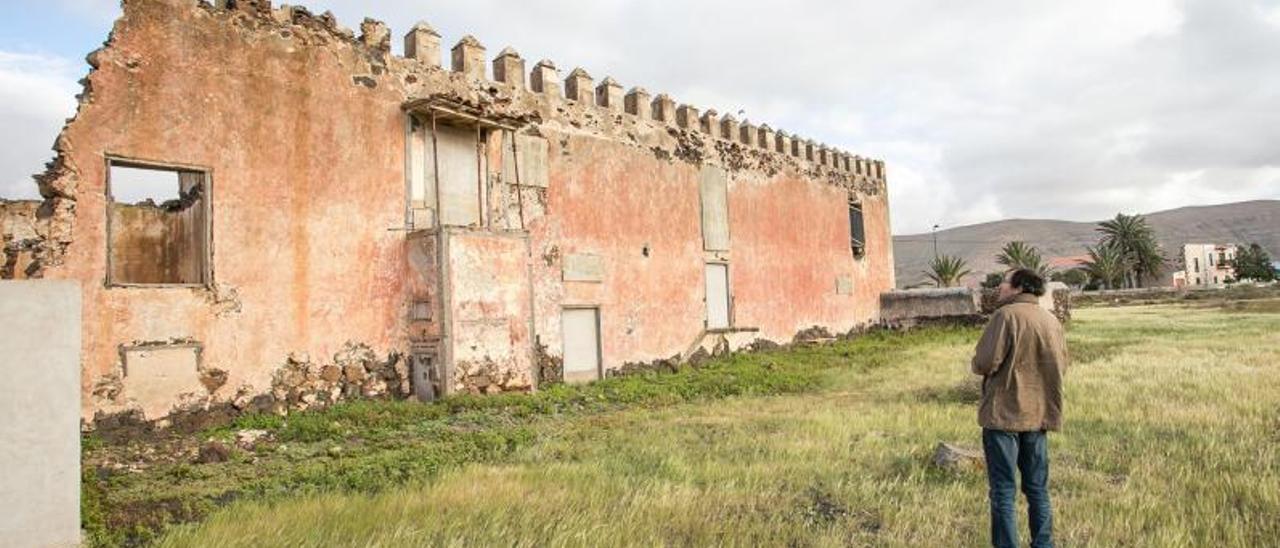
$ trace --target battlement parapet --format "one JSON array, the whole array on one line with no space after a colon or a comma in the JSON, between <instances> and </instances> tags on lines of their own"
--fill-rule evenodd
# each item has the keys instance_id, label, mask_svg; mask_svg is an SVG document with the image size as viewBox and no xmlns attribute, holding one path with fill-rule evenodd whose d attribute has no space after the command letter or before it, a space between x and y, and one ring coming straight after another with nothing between
<instances>
[{"instance_id":1,"label":"battlement parapet","mask_svg":"<svg viewBox=\"0 0 1280 548\"><path fill-rule=\"evenodd\" d=\"M543 58L527 72L525 61L513 47L505 47L492 60L486 60L486 48L475 36L465 35L450 49L450 71L478 86L490 82L503 84L504 92L518 96L524 94L547 105L566 98L583 108L630 115L627 119L597 116L591 124L657 124L670 130L695 133L719 142L780 156L783 160L799 163L802 169L816 170L854 180L883 184L885 173L883 162L854 155L763 123L756 124L710 108L700 110L692 105L679 103L667 93L652 94L638 85L624 92L624 86L612 77L607 77L597 85L586 69L577 66L562 80L558 69L552 61ZM315 16L305 7L285 4L272 8L270 0L218 0L204 9L239 13L267 20L278 26L299 26L323 33L367 51L372 58L392 58L390 44L391 30L381 21L367 18L360 22L358 35L340 24L330 11ZM419 21L404 36L403 62L430 70L441 68L441 34L425 21ZM552 108L543 112L558 116L570 116L579 111ZM492 66L492 74L487 74L486 66Z\"/></svg>"}]
</instances>

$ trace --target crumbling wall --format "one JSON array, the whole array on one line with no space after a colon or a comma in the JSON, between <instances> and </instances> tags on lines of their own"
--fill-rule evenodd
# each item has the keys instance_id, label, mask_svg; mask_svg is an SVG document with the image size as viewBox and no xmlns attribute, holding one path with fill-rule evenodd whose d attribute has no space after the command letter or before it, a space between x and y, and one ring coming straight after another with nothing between
<instances>
[{"instance_id":1,"label":"crumbling wall","mask_svg":"<svg viewBox=\"0 0 1280 548\"><path fill-rule=\"evenodd\" d=\"M484 46L467 36L451 51L452 71L441 67L440 36L424 24L410 30L405 58L390 55L390 31L378 21L364 20L358 34L339 25L332 15L258 1L199 3L186 0L128 0L104 48L93 53L79 111L55 142L56 158L37 179L44 197L25 275L84 281L84 415L130 413L139 407L119 346L179 341L199 345L198 373L204 393L172 395L173 411L270 401L325 401L365 392L363 381L331 380L288 356L334 356L353 343L379 356L436 356L452 365L455 388L480 391L529 389L536 363L541 376L554 376L560 354L559 312L563 306L599 306L605 365L664 359L703 339L703 263L712 259L729 261L737 326L759 329L763 339L790 340L794 332L819 324L840 331L876 317L878 291L892 286L884 165L763 126L737 121L606 79L597 86L587 72L575 69L563 85L554 63L539 62L526 77L524 61L510 48L499 55L489 80ZM490 133L490 152L506 149L504 138L545 164L545 177L515 179L517 155L489 156L482 232L527 231L528 250L474 248L472 259L494 258L502 269L492 282L511 285L522 272L529 295L488 299L473 280L462 279L459 302L448 302L459 284L405 273L425 264L400 228L432 228L416 213L428 204L407 185L406 107L443 99L471 115L517 129ZM203 287L114 287L106 285L107 211L103 155L197 168L209 173L211 280ZM720 258L701 250L697 174L707 164L729 172L730 249ZM849 254L846 204L851 197L863 201L867 220L867 256L857 260ZM456 323L453 348L439 349L444 315L472 305L471 320L502 317L507 324L491 331ZM281 377L308 379L305 389L279 391ZM567 280L566 265L588 265L586 275ZM395 375L384 394L408 394ZM424 300L433 312L433 320L418 319Z\"/></svg>"},{"instance_id":2,"label":"crumbling wall","mask_svg":"<svg viewBox=\"0 0 1280 548\"><path fill-rule=\"evenodd\" d=\"M40 202L22 200L14 201L0 199L0 250L4 251L0 259L0 279L15 279L25 276L33 261L33 253L40 240L37 218Z\"/></svg>"},{"instance_id":3,"label":"crumbling wall","mask_svg":"<svg viewBox=\"0 0 1280 548\"><path fill-rule=\"evenodd\" d=\"M228 373L224 384L193 399L170 395L175 411L190 401L230 402L244 385L255 395L271 392L275 375L290 354L335 355L346 340L369 346L381 355L404 350L407 335L403 235L386 229L403 225L403 120L399 108L405 93L388 82L386 53L345 34L328 18L292 12L286 21L252 8L222 10L179 0L127 1L106 46L89 57L93 67L79 112L57 141L58 158L39 182L53 217L36 252L39 276L85 281L84 416L125 412L137 405L117 346L142 341L190 340L202 345L201 364ZM212 284L199 288L105 287L107 245L104 153L121 157L208 169L212 219ZM121 390L99 385L113 377L121 377ZM370 87L352 79L360 74L382 84Z\"/></svg>"},{"instance_id":4,"label":"crumbling wall","mask_svg":"<svg viewBox=\"0 0 1280 548\"><path fill-rule=\"evenodd\" d=\"M532 389L534 371L531 330L533 317L527 261L528 243L522 234L486 234L463 230L451 230L445 233L449 262L446 269L450 290L448 317L449 333L448 362L452 370L445 372L453 392L492 393L507 391L524 391Z\"/></svg>"}]
</instances>

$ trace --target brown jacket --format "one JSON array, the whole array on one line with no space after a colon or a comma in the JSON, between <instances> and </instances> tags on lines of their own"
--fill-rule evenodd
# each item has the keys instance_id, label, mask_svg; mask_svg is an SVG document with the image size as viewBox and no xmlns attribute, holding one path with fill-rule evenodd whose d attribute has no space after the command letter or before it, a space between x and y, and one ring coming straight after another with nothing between
<instances>
[{"instance_id":1,"label":"brown jacket","mask_svg":"<svg viewBox=\"0 0 1280 548\"><path fill-rule=\"evenodd\" d=\"M994 313L978 343L972 363L972 372L983 376L981 401L978 416L982 428L1018 432L1060 429L1062 417L1062 377L1069 362L1062 325L1052 314L1040 307L1034 295L1024 293L1016 296Z\"/></svg>"}]
</instances>

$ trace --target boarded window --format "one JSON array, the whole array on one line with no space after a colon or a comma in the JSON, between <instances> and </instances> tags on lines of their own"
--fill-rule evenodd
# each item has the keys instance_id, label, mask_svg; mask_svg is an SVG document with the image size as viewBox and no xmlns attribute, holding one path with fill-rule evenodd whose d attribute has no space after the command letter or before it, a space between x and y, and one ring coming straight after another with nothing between
<instances>
[{"instance_id":1,"label":"boarded window","mask_svg":"<svg viewBox=\"0 0 1280 548\"><path fill-rule=\"evenodd\" d=\"M863 210L861 204L856 201L849 201L849 221L852 253L856 257L862 257L865 253L865 232Z\"/></svg>"},{"instance_id":2,"label":"boarded window","mask_svg":"<svg viewBox=\"0 0 1280 548\"><path fill-rule=\"evenodd\" d=\"M431 143L430 127L415 116L411 115L406 118L408 133L408 163L409 195L410 199L408 221L415 228L432 228L435 224L435 208L434 173L427 170Z\"/></svg>"},{"instance_id":3,"label":"boarded window","mask_svg":"<svg viewBox=\"0 0 1280 548\"><path fill-rule=\"evenodd\" d=\"M516 140L518 155L520 178L520 184L527 186L548 187L548 145L546 139L537 136L517 135Z\"/></svg>"},{"instance_id":4,"label":"boarded window","mask_svg":"<svg viewBox=\"0 0 1280 548\"><path fill-rule=\"evenodd\" d=\"M699 180L700 197L702 213L702 229L704 241L704 250L711 251L729 251L729 235L726 173L722 169L706 166L700 171Z\"/></svg>"},{"instance_id":5,"label":"boarded window","mask_svg":"<svg viewBox=\"0 0 1280 548\"><path fill-rule=\"evenodd\" d=\"M130 284L207 284L209 255L208 190L209 179L206 172L181 168L169 168L112 159L108 163L108 283L113 285Z\"/></svg>"},{"instance_id":6,"label":"boarded window","mask_svg":"<svg viewBox=\"0 0 1280 548\"><path fill-rule=\"evenodd\" d=\"M155 419L168 414L174 403L181 395L191 393L199 394L207 392L199 377L199 347L192 345L164 345L159 346L125 347L121 349L125 389L129 397L139 403L147 419Z\"/></svg>"},{"instance_id":7,"label":"boarded window","mask_svg":"<svg viewBox=\"0 0 1280 548\"><path fill-rule=\"evenodd\" d=\"M717 263L707 263L705 267L705 279L707 316L706 323L708 329L727 329L731 323L730 318L728 280L728 265Z\"/></svg>"},{"instance_id":8,"label":"boarded window","mask_svg":"<svg viewBox=\"0 0 1280 548\"><path fill-rule=\"evenodd\" d=\"M601 366L598 308L567 308L562 311L563 354L563 377L566 382L582 382L599 379Z\"/></svg>"},{"instance_id":9,"label":"boarded window","mask_svg":"<svg viewBox=\"0 0 1280 548\"><path fill-rule=\"evenodd\" d=\"M478 130L474 127L457 127L440 124L435 129L434 159L435 183L438 187L440 206L440 221L442 225L465 226L481 224L481 181L480 177L482 156L478 148L479 139ZM427 150L429 161L432 148Z\"/></svg>"}]
</instances>

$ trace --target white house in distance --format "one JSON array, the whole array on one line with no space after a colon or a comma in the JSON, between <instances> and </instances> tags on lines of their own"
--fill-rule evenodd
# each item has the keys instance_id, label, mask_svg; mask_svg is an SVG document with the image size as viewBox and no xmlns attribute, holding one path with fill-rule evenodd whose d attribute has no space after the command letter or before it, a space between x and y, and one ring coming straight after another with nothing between
<instances>
[{"instance_id":1,"label":"white house in distance","mask_svg":"<svg viewBox=\"0 0 1280 548\"><path fill-rule=\"evenodd\" d=\"M1233 265L1238 247L1233 244L1185 244L1183 248L1182 261L1182 270L1174 272L1173 281L1175 287L1213 287L1223 285L1230 279L1234 279Z\"/></svg>"}]
</instances>

